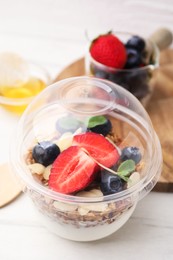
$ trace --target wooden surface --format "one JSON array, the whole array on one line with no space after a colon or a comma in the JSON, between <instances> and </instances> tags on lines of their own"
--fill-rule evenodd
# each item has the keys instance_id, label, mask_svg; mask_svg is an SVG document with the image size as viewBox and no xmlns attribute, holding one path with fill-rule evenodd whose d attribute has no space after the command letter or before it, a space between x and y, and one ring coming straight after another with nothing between
<instances>
[{"instance_id":1,"label":"wooden surface","mask_svg":"<svg viewBox=\"0 0 173 260\"><path fill-rule=\"evenodd\" d=\"M151 100L147 108L147 110L150 116L161 143L163 155L163 169L161 177L155 188L158 191L162 191L173 192L173 50L166 50L161 53L160 64L161 64L160 68L156 71L155 76L153 82L154 88L154 92Z\"/></svg>"},{"instance_id":2,"label":"wooden surface","mask_svg":"<svg viewBox=\"0 0 173 260\"><path fill-rule=\"evenodd\" d=\"M155 72L152 83L154 87L154 92L152 97L148 105L147 110L151 118L153 125L161 143L164 161L162 174L159 181L155 186L154 190L159 191L169 192L173 192L173 112L172 114L173 108L173 50L169 50L162 51L160 59L160 65L159 69ZM55 81L56 81L73 76L79 76L85 74L84 69L84 59L82 58L68 66L60 72Z\"/></svg>"}]
</instances>

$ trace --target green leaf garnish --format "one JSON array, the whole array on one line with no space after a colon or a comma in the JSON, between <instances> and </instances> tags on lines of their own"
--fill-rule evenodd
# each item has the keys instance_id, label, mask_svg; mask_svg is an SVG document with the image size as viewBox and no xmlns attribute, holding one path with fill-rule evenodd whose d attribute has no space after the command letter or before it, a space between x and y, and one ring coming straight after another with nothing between
<instances>
[{"instance_id":1,"label":"green leaf garnish","mask_svg":"<svg viewBox=\"0 0 173 260\"><path fill-rule=\"evenodd\" d=\"M129 175L128 177L126 176L121 172L117 172L117 175L122 179L127 182L129 178Z\"/></svg>"},{"instance_id":2,"label":"green leaf garnish","mask_svg":"<svg viewBox=\"0 0 173 260\"><path fill-rule=\"evenodd\" d=\"M128 180L130 173L134 172L135 170L135 162L132 160L127 160L123 162L123 164L122 162L118 168L117 172L118 174L123 180L128 181Z\"/></svg>"},{"instance_id":3,"label":"green leaf garnish","mask_svg":"<svg viewBox=\"0 0 173 260\"><path fill-rule=\"evenodd\" d=\"M102 125L102 124L106 123L107 120L105 116L93 116L95 117L91 117L89 120L88 124L88 128L92 128L98 125Z\"/></svg>"}]
</instances>

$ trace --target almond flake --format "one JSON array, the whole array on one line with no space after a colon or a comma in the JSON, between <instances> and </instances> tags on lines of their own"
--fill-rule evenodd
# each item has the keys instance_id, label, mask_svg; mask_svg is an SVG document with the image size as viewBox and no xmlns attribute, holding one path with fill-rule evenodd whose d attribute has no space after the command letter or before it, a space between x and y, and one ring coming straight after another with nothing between
<instances>
[{"instance_id":1,"label":"almond flake","mask_svg":"<svg viewBox=\"0 0 173 260\"><path fill-rule=\"evenodd\" d=\"M34 173L40 175L44 173L45 168L42 164L36 163L28 165L28 167L30 170L33 175Z\"/></svg>"},{"instance_id":2,"label":"almond flake","mask_svg":"<svg viewBox=\"0 0 173 260\"><path fill-rule=\"evenodd\" d=\"M44 170L43 176L45 180L49 180L50 171L52 166L53 165L48 165L50 166L47 166Z\"/></svg>"},{"instance_id":3,"label":"almond flake","mask_svg":"<svg viewBox=\"0 0 173 260\"><path fill-rule=\"evenodd\" d=\"M80 209L77 210L80 211L81 211L81 209L89 212L90 211L102 212L106 210L108 206L106 203L94 203L90 204L84 204L79 207Z\"/></svg>"},{"instance_id":4,"label":"almond flake","mask_svg":"<svg viewBox=\"0 0 173 260\"><path fill-rule=\"evenodd\" d=\"M83 207L81 205L78 209L79 214L82 216L87 215L89 211L90 210Z\"/></svg>"},{"instance_id":5,"label":"almond flake","mask_svg":"<svg viewBox=\"0 0 173 260\"><path fill-rule=\"evenodd\" d=\"M77 193L76 196L83 197L103 197L103 193L99 190L97 189L93 189L89 191L82 191Z\"/></svg>"},{"instance_id":6,"label":"almond flake","mask_svg":"<svg viewBox=\"0 0 173 260\"><path fill-rule=\"evenodd\" d=\"M68 133L64 133L60 138L61 139L59 139L55 142L58 146L59 147L61 152L63 151L72 145L73 136L71 132L66 132Z\"/></svg>"},{"instance_id":7,"label":"almond flake","mask_svg":"<svg viewBox=\"0 0 173 260\"><path fill-rule=\"evenodd\" d=\"M67 212L70 211L75 211L77 209L77 205L73 204L70 204L57 201L53 201L55 202L53 204L55 208L61 211Z\"/></svg>"}]
</instances>

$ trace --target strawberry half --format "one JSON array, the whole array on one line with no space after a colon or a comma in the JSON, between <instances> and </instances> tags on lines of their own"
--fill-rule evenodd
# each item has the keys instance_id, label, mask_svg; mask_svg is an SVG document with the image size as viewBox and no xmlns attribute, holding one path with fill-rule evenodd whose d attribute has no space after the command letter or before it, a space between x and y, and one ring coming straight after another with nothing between
<instances>
[{"instance_id":1,"label":"strawberry half","mask_svg":"<svg viewBox=\"0 0 173 260\"><path fill-rule=\"evenodd\" d=\"M98 170L98 166L94 161L94 160L87 155L82 149L76 146L71 146L62 152L57 158L54 162L52 166L48 184L50 188L56 191L61 193L68 194L78 191L85 188L91 181L93 181L95 174Z\"/></svg>"},{"instance_id":2,"label":"strawberry half","mask_svg":"<svg viewBox=\"0 0 173 260\"><path fill-rule=\"evenodd\" d=\"M99 163L108 168L112 166L119 160L120 156L117 150L113 144L112 144L103 136L102 135L90 132L87 132L87 133L76 135L74 136L73 140L72 145L78 146L82 148L94 159Z\"/></svg>"},{"instance_id":3,"label":"strawberry half","mask_svg":"<svg viewBox=\"0 0 173 260\"><path fill-rule=\"evenodd\" d=\"M90 53L93 58L98 62L104 65L114 68L121 69L125 66L127 58L126 51L126 49L123 43L114 35L110 33L103 35L101 35L93 41L90 47Z\"/></svg>"}]
</instances>

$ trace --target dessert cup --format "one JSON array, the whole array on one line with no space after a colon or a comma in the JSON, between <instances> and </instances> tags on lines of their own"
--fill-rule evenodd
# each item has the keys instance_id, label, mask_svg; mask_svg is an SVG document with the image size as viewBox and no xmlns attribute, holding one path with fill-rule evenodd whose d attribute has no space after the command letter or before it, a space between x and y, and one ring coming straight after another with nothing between
<instances>
[{"instance_id":1,"label":"dessert cup","mask_svg":"<svg viewBox=\"0 0 173 260\"><path fill-rule=\"evenodd\" d=\"M12 169L20 183L23 190L31 199L35 208L39 214L40 219L47 228L61 237L76 241L90 241L100 239L112 234L126 223L132 214L139 201L150 192L156 183L160 175L162 167L162 157L160 143L147 113L139 101L129 92L116 84L109 81L90 77L75 77L60 81L50 86L44 90L32 101L24 112L19 122L16 135L13 142L11 150L11 157ZM69 115L74 118L80 120L80 127L70 130L73 138L77 135L87 133L87 126L88 118L92 118L96 116L107 116L112 124L112 130L106 137L120 151L127 146L139 147L143 159L137 165L135 171L140 172L140 177L136 183L128 186L123 190L114 194L102 195L94 182L91 184L92 188L84 190L87 192L95 193L95 196L81 196L80 192L73 194L64 194L51 189L48 185L47 177L43 181L41 175L29 170L35 166L32 155L32 148L35 144L46 140L59 141L63 135L57 129L57 120Z\"/></svg>"},{"instance_id":2,"label":"dessert cup","mask_svg":"<svg viewBox=\"0 0 173 260\"><path fill-rule=\"evenodd\" d=\"M126 89L133 94L136 98L140 100L143 105L146 106L151 96L153 91L153 87L151 83L152 77L154 71L159 65L159 50L156 44L152 41L148 39L145 39L146 49L145 54L144 52L145 60L147 65L140 67L133 68L127 69L126 68L122 69L116 69L102 64L96 61L91 55L89 51L89 46L85 58L85 67L86 75L109 80L121 86ZM134 35L130 33L116 32L112 33L122 41L125 45L129 39Z\"/></svg>"}]
</instances>

